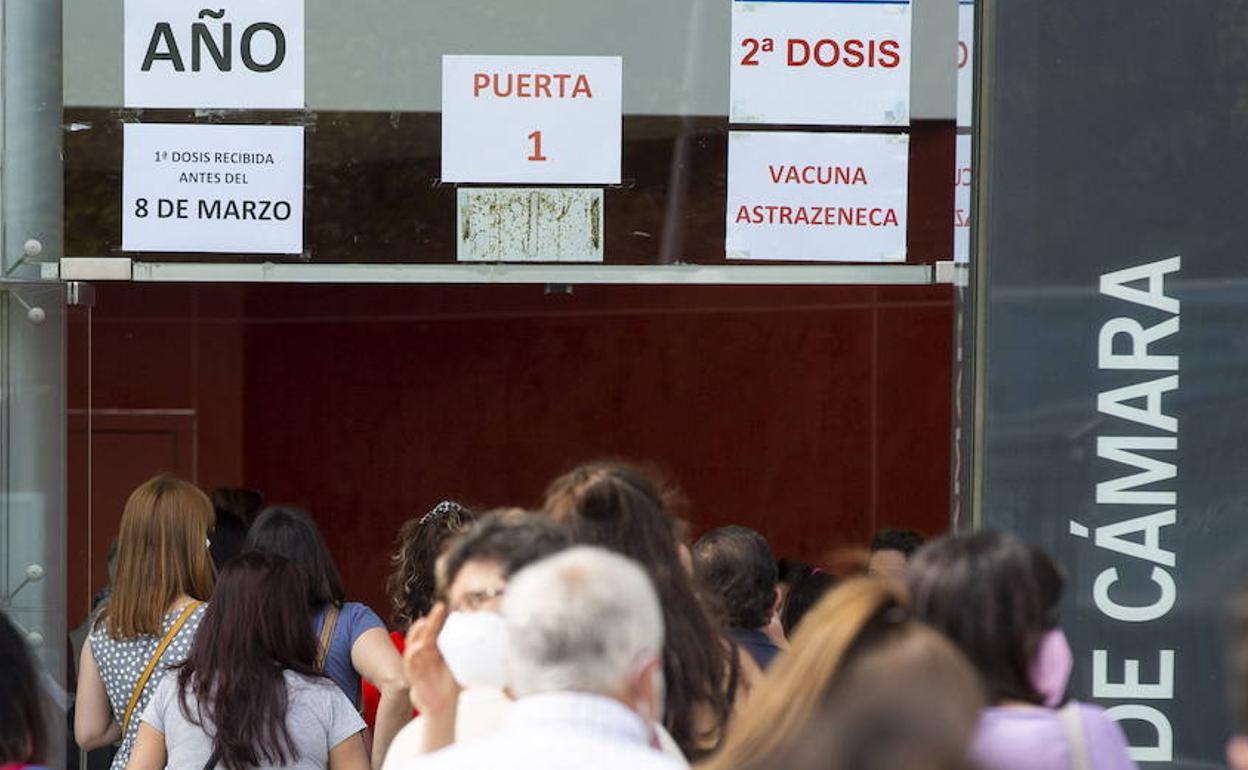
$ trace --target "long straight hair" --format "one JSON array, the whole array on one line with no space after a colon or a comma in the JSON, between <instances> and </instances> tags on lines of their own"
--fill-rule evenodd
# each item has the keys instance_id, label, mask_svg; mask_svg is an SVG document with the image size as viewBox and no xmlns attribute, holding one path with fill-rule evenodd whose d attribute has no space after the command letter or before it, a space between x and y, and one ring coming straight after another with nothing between
<instances>
[{"instance_id":1,"label":"long straight hair","mask_svg":"<svg viewBox=\"0 0 1248 770\"><path fill-rule=\"evenodd\" d=\"M1057 625L1056 610L1064 586L1060 570L1047 554L1012 534L985 530L966 534L948 535L921 548L908 566L908 586L915 615L950 638L976 666L994 703L1010 700L1042 705L1044 700L1030 679L1030 663L1045 632Z\"/></svg>"},{"instance_id":2,"label":"long straight hair","mask_svg":"<svg viewBox=\"0 0 1248 770\"><path fill-rule=\"evenodd\" d=\"M316 642L307 618L305 579L298 568L284 557L250 551L235 558L222 571L213 599L204 615L189 656L178 672L179 704L186 718L212 735L214 748L219 754L221 765L229 770L241 770L259 765L288 765L300 757L285 720L289 703L284 671L315 678L322 676L315 666ZM194 695L195 705L191 707L189 695Z\"/></svg>"},{"instance_id":3,"label":"long straight hair","mask_svg":"<svg viewBox=\"0 0 1248 770\"><path fill-rule=\"evenodd\" d=\"M279 555L293 562L305 574L307 603L314 613L327 605L341 606L345 598L344 584L329 551L315 523L307 512L293 507L272 506L264 510L252 525L245 542L245 550L256 550Z\"/></svg>"},{"instance_id":4,"label":"long straight hair","mask_svg":"<svg viewBox=\"0 0 1248 770\"><path fill-rule=\"evenodd\" d=\"M3 694L0 698L0 765L40 764L45 760L48 748L48 731L44 722L38 680L33 658L24 638L5 613L0 612L0 679L3 683Z\"/></svg>"},{"instance_id":5,"label":"long straight hair","mask_svg":"<svg viewBox=\"0 0 1248 770\"><path fill-rule=\"evenodd\" d=\"M678 553L675 519L668 513L666 500L659 485L644 471L621 463L601 462L584 465L553 481L547 491L545 510L567 526L574 542L603 547L634 559L647 569L659 595L666 632L663 652L666 693L664 725L689 760L700 758L717 749L733 710L739 671L733 648L723 637L723 632L699 600Z\"/></svg>"},{"instance_id":6,"label":"long straight hair","mask_svg":"<svg viewBox=\"0 0 1248 770\"><path fill-rule=\"evenodd\" d=\"M215 519L210 499L193 484L163 473L147 481L134 490L127 500L121 521L118 541L117 568L111 595L100 616L110 635L116 639L130 639L144 635L160 635L164 616L178 596L185 595L207 601L213 589L214 569L208 547L208 533Z\"/></svg>"}]
</instances>

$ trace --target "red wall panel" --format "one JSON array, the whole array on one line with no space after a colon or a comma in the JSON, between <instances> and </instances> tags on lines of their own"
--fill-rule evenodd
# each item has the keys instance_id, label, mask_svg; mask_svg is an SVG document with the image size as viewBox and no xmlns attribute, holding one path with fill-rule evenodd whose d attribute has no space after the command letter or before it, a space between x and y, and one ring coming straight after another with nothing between
<instances>
[{"instance_id":1,"label":"red wall panel","mask_svg":"<svg viewBox=\"0 0 1248 770\"><path fill-rule=\"evenodd\" d=\"M779 553L815 559L833 545L864 544L874 527L898 523L936 533L947 525L953 300L947 287L891 289L863 287L576 287L573 294L547 294L539 287L293 286L138 287L102 285L95 314L94 406L186 406L195 412L197 461L201 484L242 483L264 491L269 501L303 504L318 518L353 595L386 610L383 587L394 536L401 522L447 496L480 506L537 505L548 479L581 460L608 455L652 462L685 491L696 532L734 522L760 529ZM127 457L95 458L96 475ZM81 355L82 325L73 326L73 355Z\"/></svg>"}]
</instances>

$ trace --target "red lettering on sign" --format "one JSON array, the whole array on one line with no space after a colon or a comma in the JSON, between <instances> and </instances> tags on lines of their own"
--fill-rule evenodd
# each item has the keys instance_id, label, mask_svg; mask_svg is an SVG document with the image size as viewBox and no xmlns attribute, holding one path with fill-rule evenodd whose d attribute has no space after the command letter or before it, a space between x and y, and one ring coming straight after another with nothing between
<instances>
[{"instance_id":1,"label":"red lettering on sign","mask_svg":"<svg viewBox=\"0 0 1248 770\"><path fill-rule=\"evenodd\" d=\"M552 98L550 87L552 78L549 74L537 74L535 80L535 89L537 98Z\"/></svg>"},{"instance_id":2,"label":"red lettering on sign","mask_svg":"<svg viewBox=\"0 0 1248 770\"><path fill-rule=\"evenodd\" d=\"M879 48L880 53L879 66L890 69L898 67L901 61L900 54L900 43L895 40L885 40L880 43Z\"/></svg>"},{"instance_id":3,"label":"red lettering on sign","mask_svg":"<svg viewBox=\"0 0 1248 770\"><path fill-rule=\"evenodd\" d=\"M586 74L555 73L475 73L473 80L473 96L479 99L483 95L499 98L592 99L593 95L591 84Z\"/></svg>"},{"instance_id":4,"label":"red lettering on sign","mask_svg":"<svg viewBox=\"0 0 1248 770\"><path fill-rule=\"evenodd\" d=\"M845 66L852 68L857 68L862 66L867 60L863 50L864 46L864 41L857 39L851 39L844 43ZM875 42L871 41L870 47L871 53L871 58L874 59Z\"/></svg>"},{"instance_id":5,"label":"red lettering on sign","mask_svg":"<svg viewBox=\"0 0 1248 770\"><path fill-rule=\"evenodd\" d=\"M740 62L742 66L759 66L758 55L761 45L759 39L747 38L742 41L741 46L749 49Z\"/></svg>"},{"instance_id":6,"label":"red lettering on sign","mask_svg":"<svg viewBox=\"0 0 1248 770\"><path fill-rule=\"evenodd\" d=\"M741 205L734 221L738 224L768 225L872 227L899 227L899 220L895 209L875 207L837 207L769 205Z\"/></svg>"},{"instance_id":7,"label":"red lettering on sign","mask_svg":"<svg viewBox=\"0 0 1248 770\"><path fill-rule=\"evenodd\" d=\"M900 42L891 39L879 41L853 38L843 41L825 38L813 42L799 38L789 38L787 42L787 64L791 67L801 67L813 63L824 68L840 66L851 69L868 68L892 69L900 65Z\"/></svg>"},{"instance_id":8,"label":"red lettering on sign","mask_svg":"<svg viewBox=\"0 0 1248 770\"><path fill-rule=\"evenodd\" d=\"M528 137L533 143L533 154L526 159L531 162L545 162L549 158L542 153L542 132L539 130L529 134Z\"/></svg>"},{"instance_id":9,"label":"red lettering on sign","mask_svg":"<svg viewBox=\"0 0 1248 770\"><path fill-rule=\"evenodd\" d=\"M864 167L859 166L817 166L775 165L768 165L768 172L773 184L842 185L869 185Z\"/></svg>"},{"instance_id":10,"label":"red lettering on sign","mask_svg":"<svg viewBox=\"0 0 1248 770\"><path fill-rule=\"evenodd\" d=\"M810 59L810 46L806 41L797 39L788 39L788 66L804 66Z\"/></svg>"}]
</instances>

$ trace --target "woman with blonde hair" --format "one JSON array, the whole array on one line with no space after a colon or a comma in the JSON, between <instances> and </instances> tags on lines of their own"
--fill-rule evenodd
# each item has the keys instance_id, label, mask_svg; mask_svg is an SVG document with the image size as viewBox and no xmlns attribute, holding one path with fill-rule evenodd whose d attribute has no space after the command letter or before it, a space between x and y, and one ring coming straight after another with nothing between
<instances>
[{"instance_id":1,"label":"woman with blonde hair","mask_svg":"<svg viewBox=\"0 0 1248 770\"><path fill-rule=\"evenodd\" d=\"M798 744L824 709L844 702L840 695L867 679L880 680L906 672L922 672L922 683L913 680L901 683L942 692L944 728L963 747L969 745L984 698L974 670L954 646L939 633L909 618L900 585L869 578L856 578L839 585L806 615L791 641L790 649L778 658L766 677L752 690L747 709L734 720L722 750L699 768L721 770L763 767Z\"/></svg>"},{"instance_id":2,"label":"woman with blonde hair","mask_svg":"<svg viewBox=\"0 0 1248 770\"><path fill-rule=\"evenodd\" d=\"M121 741L111 767L116 770L124 769L132 750L141 714L167 670L185 661L215 581L208 536L215 515L209 498L194 485L169 475L159 475L136 488L127 500L119 529L117 570L109 600L102 609L81 654L74 724L75 740L86 751Z\"/></svg>"}]
</instances>

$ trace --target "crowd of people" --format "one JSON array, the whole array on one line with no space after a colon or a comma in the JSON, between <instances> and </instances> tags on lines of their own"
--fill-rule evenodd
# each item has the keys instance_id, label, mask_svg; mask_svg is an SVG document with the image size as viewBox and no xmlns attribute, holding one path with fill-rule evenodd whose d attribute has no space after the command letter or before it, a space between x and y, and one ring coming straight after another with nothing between
<instances>
[{"instance_id":1,"label":"crowd of people","mask_svg":"<svg viewBox=\"0 0 1248 770\"><path fill-rule=\"evenodd\" d=\"M1011 535L989 531L948 535L926 543L911 530L878 532L860 570L831 570L776 556L762 534L737 525L715 529L690 542L688 526L672 515L672 492L637 466L601 461L584 465L550 483L542 509L477 512L448 501L403 524L388 585L394 630L366 605L346 601L347 590L311 515L291 507L262 507L256 494L221 489L210 498L190 483L162 474L134 490L123 512L109 588L88 622L78 665L72 735L84 751L110 747L112 770L299 768L350 770L545 768L769 770L1121 770L1134 767L1122 730L1100 708L1067 698L1074 657L1060 627L1064 572L1044 551ZM0 767L38 765L51 751L33 656L14 626L0 613ZM1247 598L1232 604L1228 663L1237 736L1227 750L1234 770L1248 770L1248 602Z\"/></svg>"}]
</instances>

